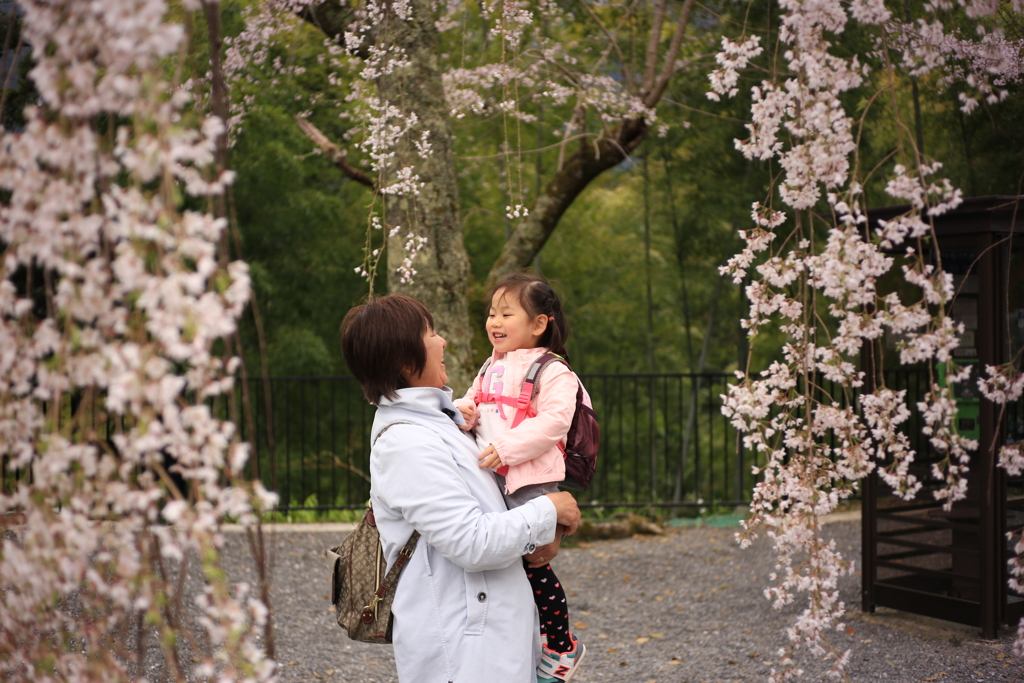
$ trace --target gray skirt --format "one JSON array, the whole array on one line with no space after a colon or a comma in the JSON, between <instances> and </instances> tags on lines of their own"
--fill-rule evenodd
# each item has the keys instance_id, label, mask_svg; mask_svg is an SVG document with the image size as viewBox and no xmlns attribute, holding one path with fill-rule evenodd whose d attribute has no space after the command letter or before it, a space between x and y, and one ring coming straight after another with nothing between
<instances>
[{"instance_id":1,"label":"gray skirt","mask_svg":"<svg viewBox=\"0 0 1024 683\"><path fill-rule=\"evenodd\" d=\"M559 491L559 482L552 482L526 485L518 489L511 494L505 493L506 487L506 481L504 476L496 473L496 479L505 500L507 508L512 509L523 505L531 500L550 493L554 493Z\"/></svg>"}]
</instances>

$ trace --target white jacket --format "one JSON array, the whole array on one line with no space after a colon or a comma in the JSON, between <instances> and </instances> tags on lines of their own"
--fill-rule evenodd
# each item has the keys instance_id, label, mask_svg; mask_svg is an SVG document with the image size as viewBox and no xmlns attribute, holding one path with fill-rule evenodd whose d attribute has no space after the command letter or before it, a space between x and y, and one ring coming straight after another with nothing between
<instances>
[{"instance_id":1,"label":"white jacket","mask_svg":"<svg viewBox=\"0 0 1024 683\"><path fill-rule=\"evenodd\" d=\"M393 606L394 621L393 641L399 680L403 683L477 683L490 680L506 683L535 683L538 651L538 616L521 560L523 555L554 539L557 512L549 499L543 496L511 511L507 509L491 471L478 468L476 444L456 427L464 422L451 401L451 389L411 388L399 390L397 400L380 399L372 428L371 497L389 568L415 528L421 535L416 550L401 574ZM377 438L383 427L396 422L413 423L393 425Z\"/></svg>"}]
</instances>

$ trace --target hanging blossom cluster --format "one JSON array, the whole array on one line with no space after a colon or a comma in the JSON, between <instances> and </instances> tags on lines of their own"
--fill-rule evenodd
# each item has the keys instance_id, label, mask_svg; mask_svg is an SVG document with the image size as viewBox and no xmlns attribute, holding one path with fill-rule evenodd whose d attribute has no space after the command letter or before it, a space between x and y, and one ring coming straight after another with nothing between
<instances>
[{"instance_id":1,"label":"hanging blossom cluster","mask_svg":"<svg viewBox=\"0 0 1024 683\"><path fill-rule=\"evenodd\" d=\"M738 284L745 282L751 310L743 323L753 337L769 323L787 335L781 359L756 376L737 372L740 381L723 396L723 412L764 461L741 543L747 545L760 530L774 539L779 563L766 594L778 607L791 603L799 592L807 595L807 607L788 630L791 645L782 650L773 681L802 675L793 655L800 644L831 662L831 675L842 677L849 653L834 650L827 632L844 626L836 579L854 568L819 532L819 518L853 493L859 481L875 469L898 496L911 500L924 485L910 472L915 454L900 426L911 417L905 391L894 392L881 382L869 393L856 361L864 345L878 345L886 334L896 339L901 363L937 362L948 367L945 386L933 378L925 397L917 404L931 447L941 458L932 468L934 495L947 508L964 497L970 456L977 443L958 434L955 424L956 404L951 387L969 379L970 368L958 368L951 360L964 328L948 315L954 293L952 277L925 258L924 242L932 235L931 219L959 206L963 196L947 179L935 178L942 164L925 162L895 164L885 192L911 207L904 215L868 226L862 186L851 175L851 158L857 150L853 124L839 97L866 84L869 68L856 57L837 57L828 36L841 33L851 18L888 36L878 43L905 54L902 64L918 75L965 55L985 55L987 61L975 60L996 84L1019 73L1020 46L981 37L973 51L950 41L938 21L916 25L919 31L899 42L891 38L895 25L883 4L874 0L839 1L782 0L780 38L787 75L754 85L749 137L735 144L748 159L777 159L783 171L778 187L780 201L794 212L792 219L769 203L752 205L753 228L739 232L746 246L721 269ZM707 96L713 100L738 94L740 71L761 55L760 38L756 36L735 41L724 39ZM982 390L1005 401L1019 399L1024 380L992 368ZM918 295L879 294L877 280L891 269L899 257L904 279ZM1017 446L1002 451L1001 461L1011 472L1024 470L1024 457ZM986 2L967 7L975 15L995 12ZM829 221L809 212L825 199ZM1024 561L1015 562L1014 576L1024 576ZM968 87L979 87L980 78L967 76ZM900 60L878 59L886 68ZM777 234L787 223L792 229L786 236Z\"/></svg>"},{"instance_id":2,"label":"hanging blossom cluster","mask_svg":"<svg viewBox=\"0 0 1024 683\"><path fill-rule=\"evenodd\" d=\"M992 106L1008 97L1007 84L1020 83L1024 75L1024 40L1009 40L999 26L990 31L983 25L977 26L977 39L965 37L956 29L947 32L941 21L933 17L931 21L920 19L914 24L895 22L886 26L886 39L902 53L902 62L915 77L940 69L938 76L939 82L947 87L958 85L963 89L958 96L963 113L971 113L983 101ZM973 15L992 13L986 2L969 6Z\"/></svg>"},{"instance_id":3,"label":"hanging blossom cluster","mask_svg":"<svg viewBox=\"0 0 1024 683\"><path fill-rule=\"evenodd\" d=\"M644 104L640 97L628 90L621 80L604 75L581 72L577 58L567 52L564 46L538 36L539 47L523 54L513 63L497 62L450 69L443 73L445 92L453 117L461 119L471 114L485 116L503 112L527 123L536 122L536 116L519 108L517 100L507 98L506 93L513 86L525 90L530 101L558 106L571 104L576 111L591 111L605 124L613 124L625 118L643 119L653 126L659 122L656 111ZM568 137L577 133L582 127L573 116L562 129L553 130L552 135ZM553 18L562 18L563 12L559 11Z\"/></svg>"},{"instance_id":4,"label":"hanging blossom cluster","mask_svg":"<svg viewBox=\"0 0 1024 683\"><path fill-rule=\"evenodd\" d=\"M182 26L169 22L163 0L113 0L101 3L19 0L23 34L36 63L31 73L43 103L26 111L27 127L1 136L0 187L10 196L0 207L0 240L5 246L0 284L0 451L5 466L0 501L0 679L56 681L187 680L274 680L274 663L265 658L258 637L269 617L266 606L243 586L229 586L217 563L223 519L252 524L256 508L274 505L274 494L240 480L249 453L233 425L212 411L230 392L237 359L223 360L213 351L219 340L233 333L250 291L246 264L220 262L217 251L226 222L201 211L182 208L181 192L202 200L223 191L232 174L212 172L216 138L225 131L221 120L196 121L184 112L190 96L164 77L186 36ZM177 578L188 572L201 583L198 596L185 595ZM199 615L195 622L182 618L187 608ZM195 0L182 3L186 12L199 9Z\"/></svg>"},{"instance_id":5,"label":"hanging blossom cluster","mask_svg":"<svg viewBox=\"0 0 1024 683\"><path fill-rule=\"evenodd\" d=\"M343 137L363 153L382 195L413 197L418 195L423 184L414 166L400 163L399 147L405 145L422 159L431 156L433 143L414 112L407 112L381 95L374 86L412 64L403 47L379 38L384 26L391 22L411 21L413 10L410 0L391 2L372 0L352 9L353 20L339 40L323 39L324 52L316 59L327 67L329 84L349 89L339 98L346 106L340 107L321 92L310 95L302 116L308 119L314 112L328 108L340 118L353 124ZM285 50L302 21L296 16L310 9L313 0L273 0L247 10L244 15L245 27L239 35L227 40L225 70L233 86L249 94L233 104L233 112L240 120L255 102L255 91L250 86L267 82L274 85L305 73L301 66L285 66L279 58L269 58L277 50ZM409 283L415 274L412 262L425 245L427 238L410 233L401 245L404 249L398 273L402 283ZM379 258L379 250L372 247L372 228L368 228L368 245L363 264L355 270L371 281ZM458 7L448 3L446 17ZM401 228L393 227L388 232L391 237ZM254 61L250 55L261 56Z\"/></svg>"}]
</instances>

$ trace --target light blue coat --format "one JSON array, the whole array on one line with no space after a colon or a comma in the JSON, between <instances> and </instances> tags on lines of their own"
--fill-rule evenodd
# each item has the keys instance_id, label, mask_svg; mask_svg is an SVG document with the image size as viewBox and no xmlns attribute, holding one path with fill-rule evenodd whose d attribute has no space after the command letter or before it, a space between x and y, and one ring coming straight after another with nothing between
<instances>
[{"instance_id":1,"label":"light blue coat","mask_svg":"<svg viewBox=\"0 0 1024 683\"><path fill-rule=\"evenodd\" d=\"M421 534L416 550L401 574L393 606L394 621L393 641L399 680L403 683L478 683L495 680L504 683L535 683L538 648L538 617L521 556L554 539L557 512L549 499L542 497L508 511L491 471L479 468L475 441L456 427L464 421L452 403L450 389L412 388L399 390L397 400L380 399L372 430L371 499L389 568L414 529Z\"/></svg>"}]
</instances>

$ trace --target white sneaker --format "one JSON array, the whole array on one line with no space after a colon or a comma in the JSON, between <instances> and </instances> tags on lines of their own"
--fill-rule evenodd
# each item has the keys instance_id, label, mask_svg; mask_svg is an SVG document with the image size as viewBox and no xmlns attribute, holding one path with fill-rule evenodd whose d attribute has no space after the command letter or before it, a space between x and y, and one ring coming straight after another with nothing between
<instances>
[{"instance_id":1,"label":"white sneaker","mask_svg":"<svg viewBox=\"0 0 1024 683\"><path fill-rule=\"evenodd\" d=\"M571 633L570 637L573 647L568 653L558 653L551 650L544 644L542 651L542 658L537 670L537 683L551 683L568 682L578 670L586 653L586 647Z\"/></svg>"}]
</instances>

